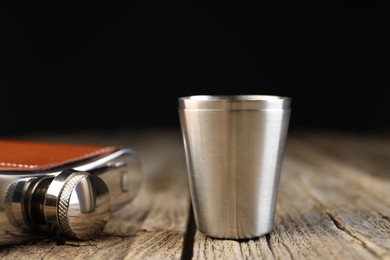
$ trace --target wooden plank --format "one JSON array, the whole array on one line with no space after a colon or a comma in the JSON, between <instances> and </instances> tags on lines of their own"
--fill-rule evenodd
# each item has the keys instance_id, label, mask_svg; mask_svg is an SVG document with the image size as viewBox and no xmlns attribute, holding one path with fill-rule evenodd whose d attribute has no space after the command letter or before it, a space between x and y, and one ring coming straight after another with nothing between
<instances>
[{"instance_id":1,"label":"wooden plank","mask_svg":"<svg viewBox=\"0 0 390 260\"><path fill-rule=\"evenodd\" d=\"M0 259L7 259L87 259L91 258L100 259L165 259L178 259L181 255L185 228L188 215L189 199L185 169L185 163L181 138L178 131L159 131L159 133L147 131L131 132L125 131L120 133L111 133L107 135L94 134L64 135L52 135L23 137L23 139L77 143L117 145L131 148L138 152L143 162L143 169L145 177L141 190L135 200L123 209L113 214L106 228L103 236L93 241L67 241L62 245L57 245L55 241L45 240L18 245L7 246L0 249Z\"/></svg>"},{"instance_id":2,"label":"wooden plank","mask_svg":"<svg viewBox=\"0 0 390 260\"><path fill-rule=\"evenodd\" d=\"M338 228L346 233L362 244L365 248L377 257L390 257L390 224L388 216L390 216L390 176L383 178L375 175L371 175L369 171L365 171L340 161L332 159L324 153L319 153L310 146L301 145L295 154L304 153L306 157L305 161L311 162L305 170L313 173L316 168L312 166L321 164L326 166L321 169L321 175L313 174L310 178L302 179L302 187L307 189L308 195L316 199ZM360 146L360 150L365 150L366 146ZM337 149L337 144L334 143L334 148ZM378 168L378 163L372 166ZM353 149L348 150L353 153Z\"/></svg>"},{"instance_id":3,"label":"wooden plank","mask_svg":"<svg viewBox=\"0 0 390 260\"><path fill-rule=\"evenodd\" d=\"M379 179L377 175L370 175L369 169L377 169L384 167L379 171L384 172L387 162L375 161L376 165L371 167L367 154L359 156L365 159L366 169L355 168L339 159L341 155L333 156L318 148L318 144L311 140L307 140L303 134L298 138L290 138L287 146L278 198L274 230L268 235L255 240L243 241L228 241L208 238L198 232L196 236L193 249L195 259L214 258L233 259L251 259L255 258L274 259L385 259L390 257L390 206L389 202L390 190L390 175ZM352 146L346 146L342 153L349 153L351 149L359 150L372 149L372 142L361 143L359 139L351 139ZM337 140L331 136L324 141L328 146L337 149ZM388 145L383 145L383 150L387 149Z\"/></svg>"},{"instance_id":4,"label":"wooden plank","mask_svg":"<svg viewBox=\"0 0 390 260\"><path fill-rule=\"evenodd\" d=\"M256 239L245 241L222 240L209 238L196 231L193 244L189 245L195 259L390 259L390 175L388 171L390 159L390 137L364 136L322 133L299 133L290 138L287 146L279 192L274 229L269 235ZM184 241L184 235L188 213L188 192L182 142L178 131L160 131L119 132L102 134L90 133L76 135L62 134L57 135L31 136L27 138L39 140L78 142L90 144L105 144L131 147L138 151L143 160L146 179L138 197L124 209L114 213L102 237L88 242L66 241L64 245L58 246L49 239L0 248L0 259L56 259L60 258L69 259L101 258L106 259L179 259L182 255L183 244L191 240Z\"/></svg>"}]
</instances>

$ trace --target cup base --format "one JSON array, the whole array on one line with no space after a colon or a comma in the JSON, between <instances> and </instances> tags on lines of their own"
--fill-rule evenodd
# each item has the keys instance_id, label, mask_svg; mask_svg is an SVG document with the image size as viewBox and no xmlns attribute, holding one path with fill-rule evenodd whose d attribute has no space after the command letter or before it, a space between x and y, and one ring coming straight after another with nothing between
<instances>
[{"instance_id":1,"label":"cup base","mask_svg":"<svg viewBox=\"0 0 390 260\"><path fill-rule=\"evenodd\" d=\"M225 240L255 240L270 233L272 230L272 226L271 229L267 230L266 231L257 233L258 234L239 236L235 236L223 234L211 234L201 230L198 227L197 229L203 234L209 237L214 239Z\"/></svg>"}]
</instances>

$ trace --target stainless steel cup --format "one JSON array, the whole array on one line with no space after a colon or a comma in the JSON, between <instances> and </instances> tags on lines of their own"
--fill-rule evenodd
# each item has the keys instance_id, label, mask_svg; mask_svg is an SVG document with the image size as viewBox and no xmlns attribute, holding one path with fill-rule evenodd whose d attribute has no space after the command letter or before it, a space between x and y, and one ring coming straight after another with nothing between
<instances>
[{"instance_id":1,"label":"stainless steel cup","mask_svg":"<svg viewBox=\"0 0 390 260\"><path fill-rule=\"evenodd\" d=\"M268 233L272 230L283 152L289 123L291 98L286 97L255 95L240 95L236 96L193 96L179 98L179 111L187 163L190 190L196 224L198 229L203 233L211 237L231 239L244 239L258 237Z\"/></svg>"}]
</instances>

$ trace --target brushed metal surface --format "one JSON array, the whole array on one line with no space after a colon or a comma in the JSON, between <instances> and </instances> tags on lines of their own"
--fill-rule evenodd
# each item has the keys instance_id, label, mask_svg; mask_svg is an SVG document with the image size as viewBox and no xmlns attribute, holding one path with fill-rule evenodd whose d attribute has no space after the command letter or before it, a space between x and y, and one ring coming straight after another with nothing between
<instances>
[{"instance_id":1,"label":"brushed metal surface","mask_svg":"<svg viewBox=\"0 0 390 260\"><path fill-rule=\"evenodd\" d=\"M219 238L240 239L254 238L268 233L272 229L282 160L289 121L290 111L290 98L272 96L249 95L245 96L196 96L179 98L179 112L187 162L190 191L197 228L203 233L210 236Z\"/></svg>"}]
</instances>

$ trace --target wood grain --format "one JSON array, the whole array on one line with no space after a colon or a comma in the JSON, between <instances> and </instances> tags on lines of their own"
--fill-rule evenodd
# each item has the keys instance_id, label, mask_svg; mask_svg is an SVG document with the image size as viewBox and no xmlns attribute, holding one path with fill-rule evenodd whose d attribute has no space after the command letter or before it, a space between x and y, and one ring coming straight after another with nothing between
<instances>
[{"instance_id":1,"label":"wood grain","mask_svg":"<svg viewBox=\"0 0 390 260\"><path fill-rule=\"evenodd\" d=\"M286 150L278 196L274 229L270 234L256 239L241 241L212 239L197 231L194 235L186 231L189 203L186 170L181 137L179 131L149 130L147 131L126 131L102 134L90 133L73 135L65 134L37 136L39 135L26 136L27 139L72 142L79 142L88 144L128 146L135 149L140 155L144 163L145 181L137 198L125 208L115 213L106 228L103 236L93 241L84 242L76 241L66 241L64 245L57 245L55 241L48 239L17 245L0 248L0 259L84 259L88 258L105 259L178 259L182 257L184 244L190 250L185 256L191 256L195 259L390 259L390 135L364 135L333 133L295 133L289 137ZM195 224L190 221L188 228Z\"/></svg>"}]
</instances>

